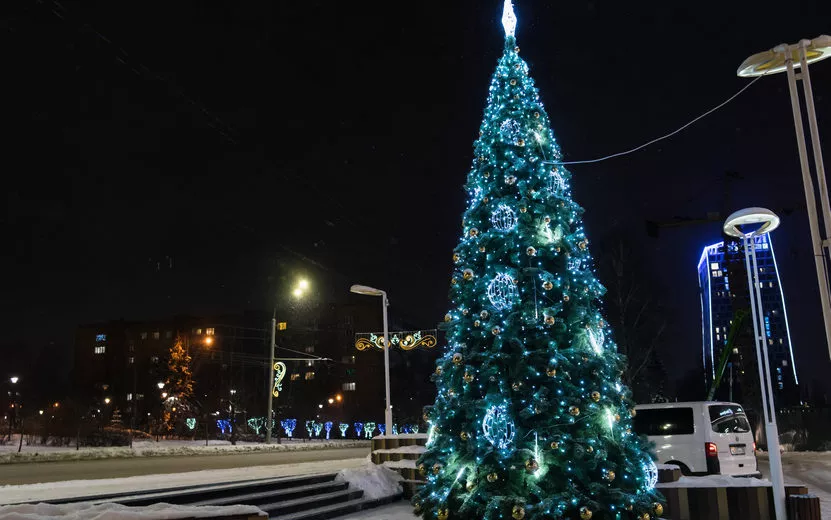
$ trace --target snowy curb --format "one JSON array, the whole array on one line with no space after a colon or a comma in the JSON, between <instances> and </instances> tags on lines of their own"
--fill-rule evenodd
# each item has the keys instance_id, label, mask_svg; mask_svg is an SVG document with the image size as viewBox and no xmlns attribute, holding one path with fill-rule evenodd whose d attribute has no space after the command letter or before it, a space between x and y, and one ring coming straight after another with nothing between
<instances>
[{"instance_id":1,"label":"snowy curb","mask_svg":"<svg viewBox=\"0 0 831 520\"><path fill-rule=\"evenodd\" d=\"M163 443L149 443L152 447L141 447L127 448L123 447L89 448L48 451L29 451L4 453L0 451L0 464L8 464L32 462L44 462L82 460L114 459L142 457L189 456L201 456L265 452L300 451L340 448L361 448L370 446L370 442L362 439L352 441L338 441L280 444L250 444L201 446L197 445L190 445L170 447L165 447Z\"/></svg>"},{"instance_id":2,"label":"snowy curb","mask_svg":"<svg viewBox=\"0 0 831 520\"><path fill-rule=\"evenodd\" d=\"M399 495L404 492L400 484L403 478L400 474L388 468L373 464L370 462L358 467L341 470L334 480L341 482L348 482L350 488L361 489L364 493L364 499L373 500Z\"/></svg>"},{"instance_id":3,"label":"snowy curb","mask_svg":"<svg viewBox=\"0 0 831 520\"><path fill-rule=\"evenodd\" d=\"M40 520L58 518L65 520L99 519L114 520L184 519L234 517L238 518L242 516L267 518L266 513L255 506L238 505L226 506L189 506L160 503L142 507L130 507L113 503L105 503L94 505L90 503L68 504L57 505L42 503L7 506L0 506L0 518L7 520Z\"/></svg>"}]
</instances>

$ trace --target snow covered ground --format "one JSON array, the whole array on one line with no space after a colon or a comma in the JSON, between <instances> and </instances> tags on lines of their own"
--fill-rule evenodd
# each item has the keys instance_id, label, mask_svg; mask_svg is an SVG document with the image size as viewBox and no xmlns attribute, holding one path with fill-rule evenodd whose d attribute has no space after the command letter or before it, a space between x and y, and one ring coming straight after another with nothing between
<instances>
[{"instance_id":1,"label":"snow covered ground","mask_svg":"<svg viewBox=\"0 0 831 520\"><path fill-rule=\"evenodd\" d=\"M203 455L245 452L280 451L359 447L369 446L369 440L316 440L304 442L300 440L284 441L280 444L271 444L239 442L233 446L229 441L211 440L206 447L205 441L175 440L163 440L159 442L143 440L134 442L132 449L128 447L83 447L78 450L74 447L28 446L24 445L21 453L17 453L18 443L0 445L0 463L59 461L160 456L195 455Z\"/></svg>"},{"instance_id":2,"label":"snow covered ground","mask_svg":"<svg viewBox=\"0 0 831 520\"><path fill-rule=\"evenodd\" d=\"M822 515L823 519L831 519L831 452L786 452L782 454L783 468L786 485L804 485L809 489L809 493L816 495L820 498ZM768 455L764 453L759 453L758 458L760 469L765 477L770 477Z\"/></svg>"},{"instance_id":3,"label":"snow covered ground","mask_svg":"<svg viewBox=\"0 0 831 520\"><path fill-rule=\"evenodd\" d=\"M339 518L338 520L415 520L417 517L413 513L413 507L406 501L402 501L383 507L362 511L359 513Z\"/></svg>"},{"instance_id":4,"label":"snow covered ground","mask_svg":"<svg viewBox=\"0 0 831 520\"><path fill-rule=\"evenodd\" d=\"M162 490L174 487L246 480L320 473L330 473L344 469L359 468L366 464L367 458L357 458L331 461L310 462L269 466L259 466L158 475L151 475L123 478L92 480L78 480L14 486L0 486L0 504L6 504L29 501L58 499L103 494L151 490Z\"/></svg>"}]
</instances>

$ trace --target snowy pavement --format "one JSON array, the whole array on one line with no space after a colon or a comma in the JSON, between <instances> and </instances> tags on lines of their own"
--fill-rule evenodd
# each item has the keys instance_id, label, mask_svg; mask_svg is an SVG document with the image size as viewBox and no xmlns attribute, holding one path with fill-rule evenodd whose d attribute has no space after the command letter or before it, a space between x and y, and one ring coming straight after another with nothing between
<instances>
[{"instance_id":1,"label":"snowy pavement","mask_svg":"<svg viewBox=\"0 0 831 520\"><path fill-rule=\"evenodd\" d=\"M374 509L366 510L359 513L338 518L338 520L414 520L418 518L413 513L413 508L408 501L404 500L390 505Z\"/></svg>"},{"instance_id":2,"label":"snowy pavement","mask_svg":"<svg viewBox=\"0 0 831 520\"><path fill-rule=\"evenodd\" d=\"M803 485L807 487L810 493L819 497L821 502L821 511L824 519L831 519L831 452L787 452L782 454L784 476L787 485ZM759 467L766 479L770 476L768 455L763 453L758 456Z\"/></svg>"},{"instance_id":3,"label":"snowy pavement","mask_svg":"<svg viewBox=\"0 0 831 520\"><path fill-rule=\"evenodd\" d=\"M211 440L206 446L205 441L177 440L163 440L159 442L149 440L135 441L132 447L82 447L78 450L74 447L32 446L23 445L21 453L17 453L18 446L17 442L0 445L0 463L59 461L164 456L223 454L250 452L279 452L283 451L359 447L369 447L369 440L334 440L315 440L304 442L300 440L284 440L279 444L275 443L271 444L240 442L233 446L229 441Z\"/></svg>"},{"instance_id":4,"label":"snowy pavement","mask_svg":"<svg viewBox=\"0 0 831 520\"><path fill-rule=\"evenodd\" d=\"M335 461L329 460L272 466L241 467L232 469L189 472L172 474L157 474L123 478L66 481L15 486L0 486L0 504L6 504L29 501L48 500L94 495L152 490L164 490L174 487L231 482L254 479L336 472L343 469L358 468L366 465L367 459L363 457Z\"/></svg>"}]
</instances>

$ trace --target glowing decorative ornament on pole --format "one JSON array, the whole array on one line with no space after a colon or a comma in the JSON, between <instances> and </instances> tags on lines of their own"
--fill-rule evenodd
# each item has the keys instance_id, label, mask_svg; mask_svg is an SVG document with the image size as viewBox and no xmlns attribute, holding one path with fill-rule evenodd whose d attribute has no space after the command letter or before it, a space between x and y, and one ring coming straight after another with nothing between
<instances>
[{"instance_id":1,"label":"glowing decorative ornament on pole","mask_svg":"<svg viewBox=\"0 0 831 520\"><path fill-rule=\"evenodd\" d=\"M482 423L482 429L485 437L495 448L504 450L508 448L513 441L516 432L514 423L510 418L507 411L507 407L504 404L490 407L486 413Z\"/></svg>"},{"instance_id":2,"label":"glowing decorative ornament on pole","mask_svg":"<svg viewBox=\"0 0 831 520\"><path fill-rule=\"evenodd\" d=\"M196 419L194 418L187 418L185 422L189 430L193 430L195 428L196 424Z\"/></svg>"},{"instance_id":3,"label":"glowing decorative ornament on pole","mask_svg":"<svg viewBox=\"0 0 831 520\"><path fill-rule=\"evenodd\" d=\"M511 0L505 0L502 21L503 26L505 31L506 37L514 37L516 28L517 20L513 8Z\"/></svg>"},{"instance_id":4,"label":"glowing decorative ornament on pole","mask_svg":"<svg viewBox=\"0 0 831 520\"><path fill-rule=\"evenodd\" d=\"M503 310L510 309L513 305L517 296L517 290L513 278L507 274L501 273L492 280L488 286L487 292L489 300L494 307L498 310Z\"/></svg>"},{"instance_id":5,"label":"glowing decorative ornament on pole","mask_svg":"<svg viewBox=\"0 0 831 520\"><path fill-rule=\"evenodd\" d=\"M515 227L517 223L517 218L513 209L506 205L503 204L498 206L496 210L491 215L491 222L497 230L505 232L505 231L509 231Z\"/></svg>"},{"instance_id":6,"label":"glowing decorative ornament on pole","mask_svg":"<svg viewBox=\"0 0 831 520\"><path fill-rule=\"evenodd\" d=\"M272 392L273 397L278 397L281 390L282 392L282 386L281 382L285 376L287 370L286 365L282 362L276 362L273 367L274 369L274 382Z\"/></svg>"},{"instance_id":7,"label":"glowing decorative ornament on pole","mask_svg":"<svg viewBox=\"0 0 831 520\"><path fill-rule=\"evenodd\" d=\"M647 490L651 490L655 488L658 480L658 470L656 464L651 460L649 460L643 464L643 469L647 483Z\"/></svg>"}]
</instances>

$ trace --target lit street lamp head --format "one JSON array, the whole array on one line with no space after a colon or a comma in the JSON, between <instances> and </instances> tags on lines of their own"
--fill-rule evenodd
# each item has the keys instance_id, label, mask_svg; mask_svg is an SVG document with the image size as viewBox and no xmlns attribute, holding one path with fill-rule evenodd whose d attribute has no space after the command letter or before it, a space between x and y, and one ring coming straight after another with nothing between
<instances>
[{"instance_id":1,"label":"lit street lamp head","mask_svg":"<svg viewBox=\"0 0 831 520\"><path fill-rule=\"evenodd\" d=\"M803 40L796 44L791 45L783 44L777 46L770 50L755 54L746 59L738 68L737 73L738 77L753 77L782 72L787 69L786 61L791 60L795 69L800 67L799 49L804 46L806 54L806 63L810 64L831 57L831 36L823 35L811 40Z\"/></svg>"},{"instance_id":2,"label":"lit street lamp head","mask_svg":"<svg viewBox=\"0 0 831 520\"><path fill-rule=\"evenodd\" d=\"M12 384L16 384L19 380L20 379L16 376L12 376L11 378L10 376L10 381Z\"/></svg>"},{"instance_id":3,"label":"lit street lamp head","mask_svg":"<svg viewBox=\"0 0 831 520\"><path fill-rule=\"evenodd\" d=\"M158 381L157 386L160 390L163 388L164 388L165 384L164 382L159 382Z\"/></svg>"},{"instance_id":4,"label":"lit street lamp head","mask_svg":"<svg viewBox=\"0 0 831 520\"><path fill-rule=\"evenodd\" d=\"M730 215L725 222L723 228L725 234L738 238L743 238L747 236L759 236L773 231L779 226L780 220L778 216L770 210L763 208L755 207L740 210ZM739 226L751 226L753 225L760 225L751 232L744 232Z\"/></svg>"},{"instance_id":5,"label":"lit street lamp head","mask_svg":"<svg viewBox=\"0 0 831 520\"><path fill-rule=\"evenodd\" d=\"M305 290L309 288L309 282L305 279L301 279L298 283L298 288L301 290Z\"/></svg>"},{"instance_id":6,"label":"lit street lamp head","mask_svg":"<svg viewBox=\"0 0 831 520\"><path fill-rule=\"evenodd\" d=\"M368 286L360 285L351 285L350 292L357 294L373 296L380 296L386 293L379 289L373 288Z\"/></svg>"}]
</instances>

